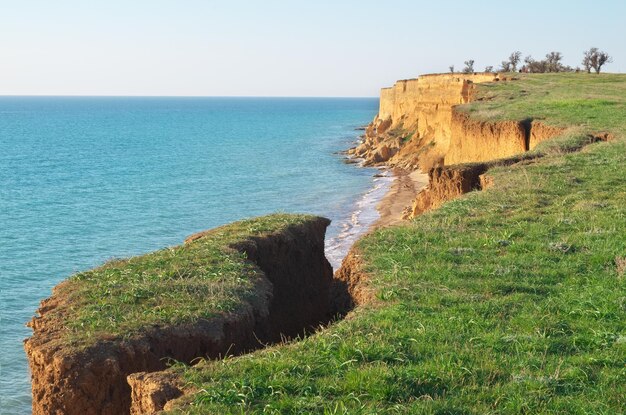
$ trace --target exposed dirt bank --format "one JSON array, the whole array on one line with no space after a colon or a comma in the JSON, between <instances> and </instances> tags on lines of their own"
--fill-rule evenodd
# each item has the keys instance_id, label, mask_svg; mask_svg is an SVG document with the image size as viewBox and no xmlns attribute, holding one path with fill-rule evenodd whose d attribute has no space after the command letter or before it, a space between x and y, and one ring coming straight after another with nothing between
<instances>
[{"instance_id":1,"label":"exposed dirt bank","mask_svg":"<svg viewBox=\"0 0 626 415\"><path fill-rule=\"evenodd\" d=\"M401 168L411 171L418 169L426 171L436 166L485 161L508 157L533 149L540 143L563 133L564 129L528 119L514 121L487 121L475 120L465 113L457 110L456 106L472 102L475 98L476 83L510 81L516 79L503 77L498 74L480 73L476 74L446 74L421 76L416 79L398 81L393 87L381 89L379 113L367 127L360 143L347 152L351 155L365 159L364 165L381 165Z\"/></svg>"},{"instance_id":2,"label":"exposed dirt bank","mask_svg":"<svg viewBox=\"0 0 626 415\"><path fill-rule=\"evenodd\" d=\"M444 165L450 165L464 163L480 162L510 157L534 149L539 143L563 134L566 128L550 126L538 121L529 119L518 121L490 121L474 120L466 113L453 109L451 129L452 133L449 147L444 159Z\"/></svg>"},{"instance_id":3,"label":"exposed dirt bank","mask_svg":"<svg viewBox=\"0 0 626 415\"><path fill-rule=\"evenodd\" d=\"M133 388L132 408L134 413L149 413L161 408L164 403L182 393L175 379L170 376L156 377L139 372L154 372L165 368L165 359L169 358L188 363L199 357L214 358L228 354L239 354L316 328L319 324L328 322L333 312L330 301L330 291L333 280L331 267L324 255L324 237L329 221L323 218L315 218L282 232L251 238L233 248L246 253L249 260L261 269L265 277L259 280L254 297L243 301L237 312L168 327L147 327L140 333L129 338L102 339L90 347L76 351L59 340L63 329L49 314L50 310L61 307L68 313L72 312L71 298L58 296L57 289L51 298L42 302L38 317L31 322L35 334L24 343L32 373L33 403L33 415L63 414L106 414L117 415L131 412L131 388L127 382L127 376Z\"/></svg>"}]
</instances>

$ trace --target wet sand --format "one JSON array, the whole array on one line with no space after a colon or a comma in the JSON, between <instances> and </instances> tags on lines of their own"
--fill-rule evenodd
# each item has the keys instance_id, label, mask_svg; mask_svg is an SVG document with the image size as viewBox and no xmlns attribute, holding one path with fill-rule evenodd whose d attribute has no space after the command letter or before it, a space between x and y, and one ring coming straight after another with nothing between
<instances>
[{"instance_id":1,"label":"wet sand","mask_svg":"<svg viewBox=\"0 0 626 415\"><path fill-rule=\"evenodd\" d=\"M405 212L405 208L412 206L414 200L419 192L428 185L428 175L419 171L415 171L411 172L397 168L392 171L395 177L395 179L390 189L377 206L380 217L372 226L372 229L376 229L391 226L399 223L403 221L402 217Z\"/></svg>"}]
</instances>

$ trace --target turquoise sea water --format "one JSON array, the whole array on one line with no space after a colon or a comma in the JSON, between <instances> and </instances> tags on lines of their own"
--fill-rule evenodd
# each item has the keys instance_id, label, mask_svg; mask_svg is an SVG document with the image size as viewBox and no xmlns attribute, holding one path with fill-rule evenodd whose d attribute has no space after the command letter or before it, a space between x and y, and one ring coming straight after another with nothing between
<instances>
[{"instance_id":1,"label":"turquoise sea water","mask_svg":"<svg viewBox=\"0 0 626 415\"><path fill-rule=\"evenodd\" d=\"M98 265L109 258L129 256L180 243L189 234L242 218L278 211L316 213L333 219L327 240L327 252L335 266L354 238L375 218L374 201L385 191L386 179L373 179L374 171L345 164L336 152L348 148L360 133L354 129L369 122L376 113L378 99L250 98L142 98L0 97L0 414L30 414L30 390L28 368L21 341L31 333L24 325L55 284L73 273Z\"/></svg>"}]
</instances>

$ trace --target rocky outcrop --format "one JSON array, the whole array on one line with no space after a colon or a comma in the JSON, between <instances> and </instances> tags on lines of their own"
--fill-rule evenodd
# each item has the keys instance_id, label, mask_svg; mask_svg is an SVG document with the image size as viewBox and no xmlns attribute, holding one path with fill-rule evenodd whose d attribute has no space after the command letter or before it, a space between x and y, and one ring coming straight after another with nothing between
<instances>
[{"instance_id":1,"label":"rocky outcrop","mask_svg":"<svg viewBox=\"0 0 626 415\"><path fill-rule=\"evenodd\" d=\"M295 336L314 329L331 318L330 291L333 279L331 266L324 256L324 237L329 221L323 218L314 218L280 232L250 238L232 247L242 252L262 271L253 298L242 299L242 304L235 312L164 327L145 327L142 331L127 338L100 339L94 345L84 348L70 347L57 320L60 310L64 313L72 313L72 297L60 295L63 290L56 289L51 298L43 302L38 316L31 324L35 334L24 343L32 373L33 415L51 414L110 415L128 414L131 410L131 385L133 389L132 409L134 413L149 413L161 408L164 403L181 393L180 384L172 379L154 378L147 373L165 369L167 358L189 363L200 357L212 358L249 351L279 340Z\"/></svg>"}]
</instances>

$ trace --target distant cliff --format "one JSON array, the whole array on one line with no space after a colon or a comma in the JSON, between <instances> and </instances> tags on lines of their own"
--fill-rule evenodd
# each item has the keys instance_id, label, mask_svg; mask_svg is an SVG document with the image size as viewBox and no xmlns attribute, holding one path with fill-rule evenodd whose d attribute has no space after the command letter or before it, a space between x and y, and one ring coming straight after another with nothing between
<instances>
[{"instance_id":1,"label":"distant cliff","mask_svg":"<svg viewBox=\"0 0 626 415\"><path fill-rule=\"evenodd\" d=\"M446 74L424 75L419 78L399 81L392 87L381 89L379 113L368 127L361 143L348 152L352 155L364 158L367 165L382 164L410 169L421 169L426 172L432 167L479 161L485 161L507 157L532 149L539 142L558 134L561 130L539 125L536 132L530 132L533 126L530 120L491 122L473 120L455 107L472 101L475 96L475 85L480 83L506 81L506 77L490 73L472 74Z\"/></svg>"}]
</instances>

